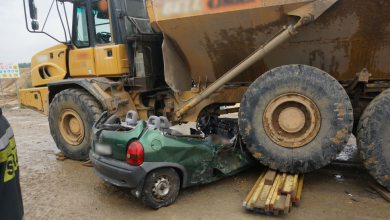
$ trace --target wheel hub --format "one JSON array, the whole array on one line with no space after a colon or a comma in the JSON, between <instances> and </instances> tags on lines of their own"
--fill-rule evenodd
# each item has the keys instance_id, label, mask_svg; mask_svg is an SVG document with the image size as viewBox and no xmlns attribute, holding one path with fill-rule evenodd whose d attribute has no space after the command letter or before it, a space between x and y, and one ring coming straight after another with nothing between
<instances>
[{"instance_id":1,"label":"wheel hub","mask_svg":"<svg viewBox=\"0 0 390 220\"><path fill-rule=\"evenodd\" d=\"M318 107L309 98L299 94L286 94L278 97L272 101L267 107L263 117L264 125L267 135L277 144L284 147L295 148L304 146L314 139L319 130L321 122L321 116Z\"/></svg>"},{"instance_id":2,"label":"wheel hub","mask_svg":"<svg viewBox=\"0 0 390 220\"><path fill-rule=\"evenodd\" d=\"M294 133L299 131L304 127L305 123L305 116L303 112L298 108L294 107L290 107L285 109L280 113L278 121L281 128L285 131L290 133Z\"/></svg>"},{"instance_id":3,"label":"wheel hub","mask_svg":"<svg viewBox=\"0 0 390 220\"><path fill-rule=\"evenodd\" d=\"M166 177L158 177L160 178L156 179L155 183L152 189L152 193L154 198L158 200L163 200L169 194L171 186L169 179Z\"/></svg>"},{"instance_id":4,"label":"wheel hub","mask_svg":"<svg viewBox=\"0 0 390 220\"><path fill-rule=\"evenodd\" d=\"M70 119L69 125L71 132L75 134L79 134L81 130L80 124L78 120L77 119L73 117L73 118Z\"/></svg>"},{"instance_id":5,"label":"wheel hub","mask_svg":"<svg viewBox=\"0 0 390 220\"><path fill-rule=\"evenodd\" d=\"M67 110L62 111L59 117L59 127L62 137L70 144L74 146L78 145L83 141L84 137L84 127L83 122L81 118L75 111L70 109L65 109Z\"/></svg>"}]
</instances>

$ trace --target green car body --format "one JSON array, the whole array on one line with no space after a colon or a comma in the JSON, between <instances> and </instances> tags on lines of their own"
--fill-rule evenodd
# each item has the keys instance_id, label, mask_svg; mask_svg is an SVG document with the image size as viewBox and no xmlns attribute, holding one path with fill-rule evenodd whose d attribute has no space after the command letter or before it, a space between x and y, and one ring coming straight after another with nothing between
<instances>
[{"instance_id":1,"label":"green car body","mask_svg":"<svg viewBox=\"0 0 390 220\"><path fill-rule=\"evenodd\" d=\"M165 130L148 127L146 121L139 121L132 131L112 131L99 129L98 123L108 114L104 113L93 127L93 138L90 155L90 158L94 165L94 172L103 179L112 184L123 187L132 188L132 194L137 197L141 197L141 192L143 188L143 183L147 174L156 169L163 168L172 168L180 175L180 188L190 187L212 182L237 173L252 166L256 161L248 152L244 152L240 147L233 144L218 143L208 138L201 138L198 136L188 136L182 135L176 136L167 134ZM144 159L142 164L138 166L127 164L126 161L127 148L133 141L137 141L142 144L144 152ZM112 155L99 155L95 150L96 144L102 144L112 149Z\"/></svg>"}]
</instances>

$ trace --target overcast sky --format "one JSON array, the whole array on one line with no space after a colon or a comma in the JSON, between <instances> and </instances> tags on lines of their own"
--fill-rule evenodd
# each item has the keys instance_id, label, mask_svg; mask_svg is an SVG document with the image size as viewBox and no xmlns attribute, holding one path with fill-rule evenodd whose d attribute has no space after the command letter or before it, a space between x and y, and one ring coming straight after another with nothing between
<instances>
[{"instance_id":1,"label":"overcast sky","mask_svg":"<svg viewBox=\"0 0 390 220\"><path fill-rule=\"evenodd\" d=\"M15 62L19 63L26 62L30 62L33 55L40 51L59 43L44 34L35 34L29 33L26 29L23 5L23 0L1 0L0 15L0 28L1 32L0 39L0 62ZM57 8L54 5L45 28L45 31L63 41L64 41L64 32L58 16ZM52 0L35 0L38 10L38 20L41 28L42 28L50 7ZM71 23L71 4L67 3L67 12ZM26 4L28 19L29 17L28 4L28 0L26 0ZM28 20L29 24L30 26L30 20Z\"/></svg>"}]
</instances>

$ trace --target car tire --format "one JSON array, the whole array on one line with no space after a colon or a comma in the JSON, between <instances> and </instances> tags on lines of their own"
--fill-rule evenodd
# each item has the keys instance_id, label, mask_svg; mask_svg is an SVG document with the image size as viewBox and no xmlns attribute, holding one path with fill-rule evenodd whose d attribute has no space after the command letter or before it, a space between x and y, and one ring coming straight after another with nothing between
<instances>
[{"instance_id":1,"label":"car tire","mask_svg":"<svg viewBox=\"0 0 390 220\"><path fill-rule=\"evenodd\" d=\"M179 192L180 188L180 180L179 176L176 171L172 168L160 168L162 169L157 169L150 172L146 177L144 185L142 192L142 199L145 205L153 209L157 209L171 205L175 200Z\"/></svg>"},{"instance_id":2,"label":"car tire","mask_svg":"<svg viewBox=\"0 0 390 220\"><path fill-rule=\"evenodd\" d=\"M298 173L306 173L320 168L328 164L343 150L351 135L353 124L353 111L349 97L339 82L327 73L319 69L303 65L288 65L273 69L264 74L251 84L242 101L239 113L239 124L240 132L249 151L264 165L283 172Z\"/></svg>"},{"instance_id":3,"label":"car tire","mask_svg":"<svg viewBox=\"0 0 390 220\"><path fill-rule=\"evenodd\" d=\"M102 113L102 108L100 104L90 93L82 89L73 89L67 89L62 91L56 95L50 105L49 114L49 125L51 134L59 150L61 150L67 158L78 160L84 160L88 158L90 148L92 127L95 122Z\"/></svg>"}]
</instances>

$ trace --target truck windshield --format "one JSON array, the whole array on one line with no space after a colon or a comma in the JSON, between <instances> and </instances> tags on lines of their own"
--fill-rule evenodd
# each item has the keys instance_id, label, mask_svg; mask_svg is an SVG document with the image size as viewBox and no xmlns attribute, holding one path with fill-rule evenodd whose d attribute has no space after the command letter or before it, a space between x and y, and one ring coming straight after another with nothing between
<instances>
[{"instance_id":1,"label":"truck windshield","mask_svg":"<svg viewBox=\"0 0 390 220\"><path fill-rule=\"evenodd\" d=\"M134 27L139 32L143 34L153 34L153 30L152 30L147 12L146 5L146 0L121 0L124 6L127 13L126 29L127 35L131 35L136 33L135 32Z\"/></svg>"}]
</instances>

